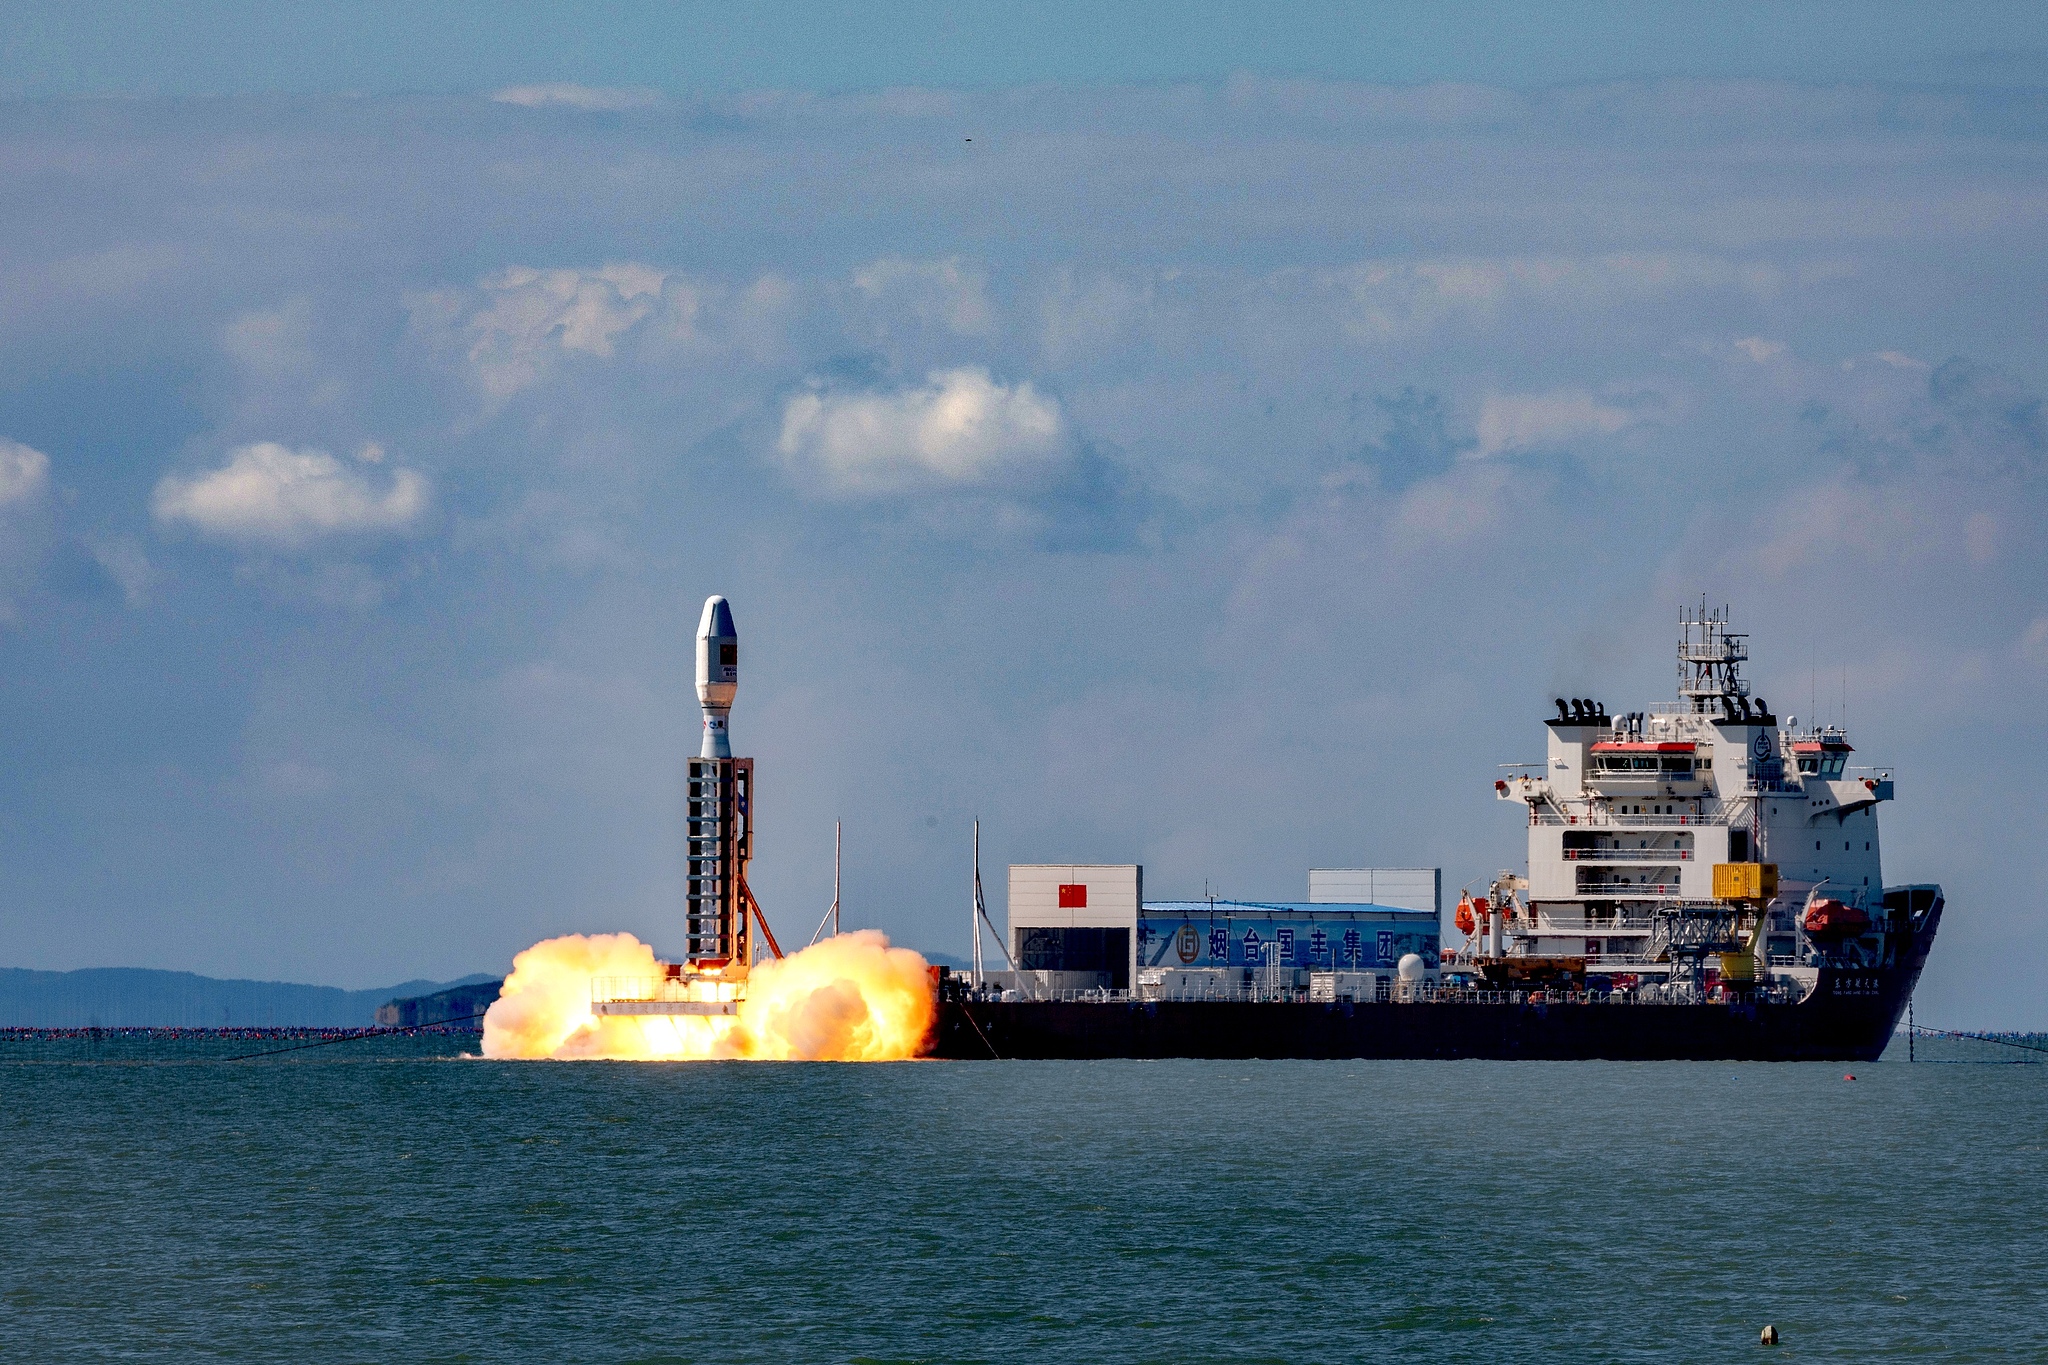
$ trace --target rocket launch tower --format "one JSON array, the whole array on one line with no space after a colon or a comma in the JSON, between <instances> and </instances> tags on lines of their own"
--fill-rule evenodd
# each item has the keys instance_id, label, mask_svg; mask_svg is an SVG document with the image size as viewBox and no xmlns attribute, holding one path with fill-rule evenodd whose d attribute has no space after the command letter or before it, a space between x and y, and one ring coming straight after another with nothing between
<instances>
[{"instance_id":1,"label":"rocket launch tower","mask_svg":"<svg viewBox=\"0 0 2048 1365\"><path fill-rule=\"evenodd\" d=\"M759 921L770 950L782 956L748 887L746 873L751 851L753 760L733 757L728 726L738 682L739 644L730 606L722 595L706 599L696 639L696 690L702 710L702 740L699 755L688 760L685 817L685 960L665 963L659 978L596 978L590 984L594 1015L732 1015L744 996L754 950L750 916Z\"/></svg>"},{"instance_id":2,"label":"rocket launch tower","mask_svg":"<svg viewBox=\"0 0 2048 1365\"><path fill-rule=\"evenodd\" d=\"M702 711L703 736L699 756L688 761L686 801L686 958L692 972L713 972L733 980L745 979L752 957L745 872L750 855L753 760L732 757L728 725L738 681L738 640L729 604L721 595L706 600L696 639L696 688Z\"/></svg>"}]
</instances>

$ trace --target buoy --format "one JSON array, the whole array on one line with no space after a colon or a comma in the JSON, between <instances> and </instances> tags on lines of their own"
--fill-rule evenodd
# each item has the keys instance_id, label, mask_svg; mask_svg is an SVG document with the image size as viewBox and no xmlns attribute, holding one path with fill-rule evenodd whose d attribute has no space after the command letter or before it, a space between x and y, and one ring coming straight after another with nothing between
<instances>
[{"instance_id":1,"label":"buoy","mask_svg":"<svg viewBox=\"0 0 2048 1365\"><path fill-rule=\"evenodd\" d=\"M1852 1074L1845 1074L1843 1078L1846 1081L1853 1081L1857 1078Z\"/></svg>"},{"instance_id":2,"label":"buoy","mask_svg":"<svg viewBox=\"0 0 2048 1365\"><path fill-rule=\"evenodd\" d=\"M1775 1346L1778 1342L1778 1334L1776 1328L1771 1325L1765 1325L1762 1329L1760 1335L1760 1345Z\"/></svg>"}]
</instances>

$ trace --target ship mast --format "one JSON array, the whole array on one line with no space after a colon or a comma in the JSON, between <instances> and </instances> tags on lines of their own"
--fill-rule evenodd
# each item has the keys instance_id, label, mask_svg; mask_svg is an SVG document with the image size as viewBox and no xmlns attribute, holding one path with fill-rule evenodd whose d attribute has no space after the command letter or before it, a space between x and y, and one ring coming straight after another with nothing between
<instances>
[{"instance_id":1,"label":"ship mast","mask_svg":"<svg viewBox=\"0 0 2048 1365\"><path fill-rule=\"evenodd\" d=\"M1728 631L1730 616L1728 607L1709 611L1704 596L1696 614L1689 608L1680 608L1681 635L1678 652L1678 692L1694 714L1732 713L1740 708L1740 700L1749 694L1749 683L1740 676L1740 663L1747 661L1747 634Z\"/></svg>"}]
</instances>

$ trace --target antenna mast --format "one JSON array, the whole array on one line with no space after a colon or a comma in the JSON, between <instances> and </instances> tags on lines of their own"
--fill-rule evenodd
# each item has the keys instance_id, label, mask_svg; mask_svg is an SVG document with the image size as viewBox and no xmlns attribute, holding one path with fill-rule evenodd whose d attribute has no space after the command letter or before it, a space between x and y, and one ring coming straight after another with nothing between
<instances>
[{"instance_id":1,"label":"antenna mast","mask_svg":"<svg viewBox=\"0 0 2048 1365\"><path fill-rule=\"evenodd\" d=\"M823 936L825 927L830 924L834 938L840 935L842 822L835 820L834 895L832 901L810 941L813 945Z\"/></svg>"},{"instance_id":2,"label":"antenna mast","mask_svg":"<svg viewBox=\"0 0 2048 1365\"><path fill-rule=\"evenodd\" d=\"M973 827L972 887L970 914L970 923L972 938L971 962L972 982L977 990L982 985L983 971L983 949L981 931L981 919L983 915L981 883L979 868L979 822L976 818Z\"/></svg>"}]
</instances>

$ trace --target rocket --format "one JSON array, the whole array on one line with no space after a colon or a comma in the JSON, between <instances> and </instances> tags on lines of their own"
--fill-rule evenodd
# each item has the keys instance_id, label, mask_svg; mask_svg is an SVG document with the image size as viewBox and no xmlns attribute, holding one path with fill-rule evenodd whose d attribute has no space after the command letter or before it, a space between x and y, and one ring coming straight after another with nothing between
<instances>
[{"instance_id":1,"label":"rocket","mask_svg":"<svg viewBox=\"0 0 2048 1365\"><path fill-rule=\"evenodd\" d=\"M738 640L729 604L723 596L713 595L706 599L696 639L696 688L702 710L703 734L700 758L732 758L728 729L729 716L736 693L738 673Z\"/></svg>"}]
</instances>

